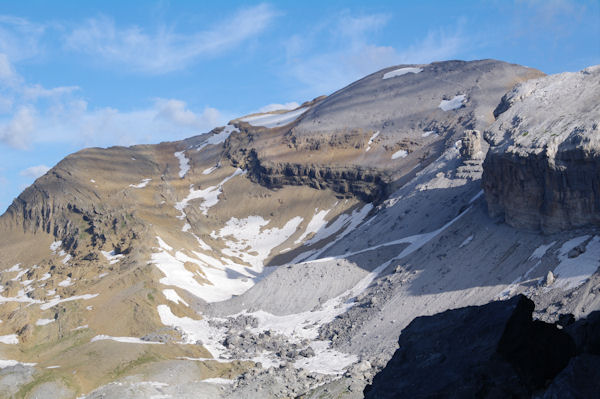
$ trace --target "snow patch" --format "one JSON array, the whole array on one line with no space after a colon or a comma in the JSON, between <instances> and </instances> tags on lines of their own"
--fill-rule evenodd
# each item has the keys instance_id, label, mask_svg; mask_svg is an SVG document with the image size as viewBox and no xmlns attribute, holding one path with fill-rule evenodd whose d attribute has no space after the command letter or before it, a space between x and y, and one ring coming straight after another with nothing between
<instances>
[{"instance_id":1,"label":"snow patch","mask_svg":"<svg viewBox=\"0 0 600 399\"><path fill-rule=\"evenodd\" d=\"M61 247L62 243L62 241L56 241L51 244L50 245L50 250L54 253Z\"/></svg>"},{"instance_id":2,"label":"snow patch","mask_svg":"<svg viewBox=\"0 0 600 399\"><path fill-rule=\"evenodd\" d=\"M378 131L376 131L371 137L368 142L367 147L365 151L366 152L368 152L371 148L371 144L372 146L374 139L381 133Z\"/></svg>"},{"instance_id":3,"label":"snow patch","mask_svg":"<svg viewBox=\"0 0 600 399\"><path fill-rule=\"evenodd\" d=\"M71 278L68 278L58 283L58 286L64 287L68 287L68 286L72 285L72 283Z\"/></svg>"},{"instance_id":4,"label":"snow patch","mask_svg":"<svg viewBox=\"0 0 600 399\"><path fill-rule=\"evenodd\" d=\"M213 166L213 167L208 168L203 171L202 174L204 175L208 175L212 173L213 171L217 169L217 166Z\"/></svg>"},{"instance_id":5,"label":"snow patch","mask_svg":"<svg viewBox=\"0 0 600 399\"><path fill-rule=\"evenodd\" d=\"M74 296L62 299L58 298L56 298L43 304L39 306L41 310L45 310L50 308L58 304L71 301L78 300L88 300L96 297L99 294L86 294L82 295Z\"/></svg>"},{"instance_id":6,"label":"snow patch","mask_svg":"<svg viewBox=\"0 0 600 399\"><path fill-rule=\"evenodd\" d=\"M391 159L404 158L408 155L408 152L405 150L398 150L392 155Z\"/></svg>"},{"instance_id":7,"label":"snow patch","mask_svg":"<svg viewBox=\"0 0 600 399\"><path fill-rule=\"evenodd\" d=\"M8 335L0 336L0 343L7 344L17 344L19 343L18 336L15 334L12 334Z\"/></svg>"},{"instance_id":8,"label":"snow patch","mask_svg":"<svg viewBox=\"0 0 600 399\"><path fill-rule=\"evenodd\" d=\"M429 136L432 135L438 136L438 133L435 131L424 131L426 132L422 133L422 137L424 137L424 138Z\"/></svg>"},{"instance_id":9,"label":"snow patch","mask_svg":"<svg viewBox=\"0 0 600 399\"><path fill-rule=\"evenodd\" d=\"M177 293L175 290L171 289L165 289L164 288L163 293L167 300L169 300L177 304L181 303L185 305L185 306L189 306Z\"/></svg>"},{"instance_id":10,"label":"snow patch","mask_svg":"<svg viewBox=\"0 0 600 399\"><path fill-rule=\"evenodd\" d=\"M383 75L382 79L387 79L395 77L402 76L409 73L416 74L420 73L423 69L422 68L414 67L404 67L406 68L401 68L388 72Z\"/></svg>"},{"instance_id":11,"label":"snow patch","mask_svg":"<svg viewBox=\"0 0 600 399\"><path fill-rule=\"evenodd\" d=\"M142 188L146 187L148 183L153 179L149 178L145 178L139 183L135 185L134 184L130 184L129 186L135 188Z\"/></svg>"},{"instance_id":12,"label":"snow patch","mask_svg":"<svg viewBox=\"0 0 600 399\"><path fill-rule=\"evenodd\" d=\"M179 317L173 314L169 306L165 305L158 305L157 309L161 322L165 325L180 328L183 332L183 339L184 343L194 344L198 341L202 342L203 346L209 351L214 358L219 358L226 350L219 342L223 340L225 336L221 330L210 325L207 319L195 320L188 317Z\"/></svg>"},{"instance_id":13,"label":"snow patch","mask_svg":"<svg viewBox=\"0 0 600 399\"><path fill-rule=\"evenodd\" d=\"M187 197L175 204L175 209L179 210L182 213L177 217L181 220L185 219L186 216L184 210L188 205L189 202L196 199L202 199L203 201L199 207L203 214L207 216L208 209L217 204L219 195L222 193L222 188L225 183L236 176L247 173L238 167L235 172L230 176L226 178L216 186L211 186L205 189L194 190L192 185L190 185L190 191Z\"/></svg>"},{"instance_id":14,"label":"snow patch","mask_svg":"<svg viewBox=\"0 0 600 399\"><path fill-rule=\"evenodd\" d=\"M270 223L260 216L250 216L243 219L231 218L219 232L212 232L211 237L215 239L224 239L226 248L222 250L222 253L229 256L236 257L251 265L254 270L258 272L262 271L263 263L268 257L272 249L284 243L296 230L303 219L298 216L291 219L280 229L275 227L270 229L262 229Z\"/></svg>"},{"instance_id":15,"label":"snow patch","mask_svg":"<svg viewBox=\"0 0 600 399\"><path fill-rule=\"evenodd\" d=\"M209 379L200 380L205 383L220 384L232 384L236 381L232 379L216 378L207 378Z\"/></svg>"},{"instance_id":16,"label":"snow patch","mask_svg":"<svg viewBox=\"0 0 600 399\"><path fill-rule=\"evenodd\" d=\"M104 340L112 340L117 342L135 344L163 344L162 342L146 341L139 339L141 338L131 337L116 337L105 335L98 335L94 337L93 337L90 342L94 342Z\"/></svg>"},{"instance_id":17,"label":"snow patch","mask_svg":"<svg viewBox=\"0 0 600 399\"><path fill-rule=\"evenodd\" d=\"M19 362L15 360L8 360L0 359L0 369L2 369L8 367L13 367L19 365L32 367L36 365L38 363L27 363Z\"/></svg>"},{"instance_id":18,"label":"snow patch","mask_svg":"<svg viewBox=\"0 0 600 399\"><path fill-rule=\"evenodd\" d=\"M463 107L463 103L467 97L463 94L460 95L457 95L450 100L442 100L439 105L438 107L444 111L448 111L458 109L462 107Z\"/></svg>"},{"instance_id":19,"label":"snow patch","mask_svg":"<svg viewBox=\"0 0 600 399\"><path fill-rule=\"evenodd\" d=\"M283 113L271 114L265 114L247 117L240 120L248 123L253 126L260 126L268 128L272 128L286 125L294 121L302 114L307 111L306 107L292 111Z\"/></svg>"},{"instance_id":20,"label":"snow patch","mask_svg":"<svg viewBox=\"0 0 600 399\"><path fill-rule=\"evenodd\" d=\"M556 244L556 241L554 241L549 244L545 245L541 245L537 248L534 251L528 259L528 260L532 260L541 259L546 253L550 248Z\"/></svg>"},{"instance_id":21,"label":"snow patch","mask_svg":"<svg viewBox=\"0 0 600 399\"><path fill-rule=\"evenodd\" d=\"M55 321L54 319L38 319L35 324L38 326L43 326L51 323Z\"/></svg>"},{"instance_id":22,"label":"snow patch","mask_svg":"<svg viewBox=\"0 0 600 399\"><path fill-rule=\"evenodd\" d=\"M462 248L469 244L472 241L474 236L472 235L471 235L465 239L460 245L459 248Z\"/></svg>"},{"instance_id":23,"label":"snow patch","mask_svg":"<svg viewBox=\"0 0 600 399\"><path fill-rule=\"evenodd\" d=\"M297 244L301 243L307 236L313 233L318 233L327 223L325 217L329 212L331 210L324 210L317 212L319 210L315 208L316 213L311 220L307 226L305 231L303 233L294 243Z\"/></svg>"},{"instance_id":24,"label":"snow patch","mask_svg":"<svg viewBox=\"0 0 600 399\"><path fill-rule=\"evenodd\" d=\"M79 326L71 330L72 331L76 331L84 329L88 329L88 325L81 325L83 326Z\"/></svg>"},{"instance_id":25,"label":"snow patch","mask_svg":"<svg viewBox=\"0 0 600 399\"><path fill-rule=\"evenodd\" d=\"M201 150L205 147L209 145L213 145L220 144L226 141L229 136L233 133L240 131L235 126L228 124L224 128L220 133L214 134L208 138L205 142L198 146L197 151Z\"/></svg>"},{"instance_id":26,"label":"snow patch","mask_svg":"<svg viewBox=\"0 0 600 399\"><path fill-rule=\"evenodd\" d=\"M113 250L109 252L107 251L101 251L104 257L108 260L111 265L119 262L124 256L123 254L115 254L115 250Z\"/></svg>"},{"instance_id":27,"label":"snow patch","mask_svg":"<svg viewBox=\"0 0 600 399\"><path fill-rule=\"evenodd\" d=\"M567 290L577 287L587 281L592 274L594 274L600 265L600 236L595 236L588 242L584 252L573 258L568 257L569 252L589 239L590 235L583 236L574 238L564 243L560 249L558 256L560 263L553 272L556 277L556 280L553 286Z\"/></svg>"},{"instance_id":28,"label":"snow patch","mask_svg":"<svg viewBox=\"0 0 600 399\"><path fill-rule=\"evenodd\" d=\"M180 152L175 152L174 155L179 161L179 165L180 169L179 173L179 177L182 178L186 175L190 168L189 164L189 160L185 155L185 151L178 151Z\"/></svg>"}]
</instances>

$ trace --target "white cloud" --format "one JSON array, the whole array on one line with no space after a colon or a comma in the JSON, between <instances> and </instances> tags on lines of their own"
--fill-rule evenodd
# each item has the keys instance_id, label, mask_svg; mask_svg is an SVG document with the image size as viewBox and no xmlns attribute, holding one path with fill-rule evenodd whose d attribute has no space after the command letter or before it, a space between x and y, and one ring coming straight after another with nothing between
<instances>
[{"instance_id":1,"label":"white cloud","mask_svg":"<svg viewBox=\"0 0 600 399\"><path fill-rule=\"evenodd\" d=\"M71 93L75 91L81 89L77 86L64 86L47 89L36 83L35 85L24 87L22 91L22 94L26 99L34 101L40 98L51 98L63 96Z\"/></svg>"},{"instance_id":2,"label":"white cloud","mask_svg":"<svg viewBox=\"0 0 600 399\"><path fill-rule=\"evenodd\" d=\"M38 165L36 166L32 166L23 170L19 172L20 175L26 177L33 179L37 179L39 177L43 175L51 168L45 165Z\"/></svg>"},{"instance_id":3,"label":"white cloud","mask_svg":"<svg viewBox=\"0 0 600 399\"><path fill-rule=\"evenodd\" d=\"M299 103L295 102L290 102L282 104L277 103L269 104L260 108L257 112L262 113L275 111L280 110L292 110L299 107L300 105Z\"/></svg>"},{"instance_id":4,"label":"white cloud","mask_svg":"<svg viewBox=\"0 0 600 399\"><path fill-rule=\"evenodd\" d=\"M344 13L338 20L337 25L337 32L344 36L362 40L367 33L380 30L388 23L390 16L383 14L376 14L356 16L349 15L348 13Z\"/></svg>"},{"instance_id":5,"label":"white cloud","mask_svg":"<svg viewBox=\"0 0 600 399\"><path fill-rule=\"evenodd\" d=\"M16 72L14 68L6 54L0 52L0 84L11 87L13 87L20 83L22 79Z\"/></svg>"},{"instance_id":6,"label":"white cloud","mask_svg":"<svg viewBox=\"0 0 600 399\"><path fill-rule=\"evenodd\" d=\"M90 19L82 26L72 31L66 38L66 47L73 50L100 57L111 63L127 65L137 71L154 74L165 73L183 69L200 58L214 56L233 48L264 31L276 14L272 7L266 4L262 4L238 10L235 14L213 26L211 29L190 34L177 33L164 27L159 28L156 33L148 33L138 26L119 28L111 18L103 17Z\"/></svg>"},{"instance_id":7,"label":"white cloud","mask_svg":"<svg viewBox=\"0 0 600 399\"><path fill-rule=\"evenodd\" d=\"M210 107L206 107L201 114L198 115L187 108L187 104L183 101L174 99L157 99L155 103L156 114L155 119L163 119L178 125L189 127L201 128L205 128L208 126L215 126L220 123L223 119L218 110Z\"/></svg>"},{"instance_id":8,"label":"white cloud","mask_svg":"<svg viewBox=\"0 0 600 399\"><path fill-rule=\"evenodd\" d=\"M17 17L5 15L0 15L0 53L4 53L14 62L28 59L37 55L41 52L40 45L40 41L46 29L46 26L33 23L25 19Z\"/></svg>"},{"instance_id":9,"label":"white cloud","mask_svg":"<svg viewBox=\"0 0 600 399\"><path fill-rule=\"evenodd\" d=\"M10 146L21 149L26 149L30 147L31 136L34 131L36 122L35 113L35 109L30 106L21 106L10 120L4 124L0 123L0 141Z\"/></svg>"},{"instance_id":10,"label":"white cloud","mask_svg":"<svg viewBox=\"0 0 600 399\"><path fill-rule=\"evenodd\" d=\"M184 102L172 99L158 99L148 107L129 111L123 111L110 107L90 109L85 101L78 100L61 103L61 107L54 107L43 113L38 118L37 128L32 136L32 143L59 142L74 144L78 147L93 146L130 145L146 143L154 143L166 140L178 140L210 131L214 127L225 124L228 120L226 115L211 107L205 107L201 112L194 112L188 108Z\"/></svg>"},{"instance_id":11,"label":"white cloud","mask_svg":"<svg viewBox=\"0 0 600 399\"><path fill-rule=\"evenodd\" d=\"M305 85L306 89L303 94L313 96L330 93L368 74L383 68L399 64L417 64L443 60L455 57L468 49L468 42L460 29L461 21L455 29L442 29L430 30L422 39L409 44L402 48L375 44L370 38L371 34L384 28L389 19L387 16L378 14L355 17L344 14L333 25L337 27L335 32L328 36L321 24L303 37L296 35L285 43L288 67L285 72ZM322 45L327 40L329 51L319 51L314 44L318 43Z\"/></svg>"}]
</instances>

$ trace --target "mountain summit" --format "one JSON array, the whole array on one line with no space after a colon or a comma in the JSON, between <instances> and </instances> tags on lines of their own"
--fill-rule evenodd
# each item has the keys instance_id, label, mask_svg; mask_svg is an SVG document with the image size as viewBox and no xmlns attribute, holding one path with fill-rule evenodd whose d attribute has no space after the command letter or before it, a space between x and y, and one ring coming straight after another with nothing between
<instances>
[{"instance_id":1,"label":"mountain summit","mask_svg":"<svg viewBox=\"0 0 600 399\"><path fill-rule=\"evenodd\" d=\"M597 234L600 178L598 172L599 67L551 76L530 68L493 60L393 66L372 74L328 96L308 101L297 108L243 116L211 131L182 141L129 147L89 148L68 156L17 197L0 220L0 393L7 397L65 398L226 397L362 397L363 389L394 354L400 333L416 317L524 294L536 304L536 318L552 323L569 314L578 319L599 308L598 295L588 294L600 288L600 238Z\"/></svg>"}]
</instances>

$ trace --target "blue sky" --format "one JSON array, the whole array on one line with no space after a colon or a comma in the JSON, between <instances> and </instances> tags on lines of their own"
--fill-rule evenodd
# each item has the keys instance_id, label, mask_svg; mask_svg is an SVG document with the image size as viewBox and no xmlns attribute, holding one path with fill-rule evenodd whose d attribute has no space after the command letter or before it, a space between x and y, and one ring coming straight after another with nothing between
<instances>
[{"instance_id":1,"label":"blue sky","mask_svg":"<svg viewBox=\"0 0 600 399\"><path fill-rule=\"evenodd\" d=\"M426 63L438 60L495 58L536 68L548 73L575 71L600 62L600 2L559 0L437 1L289 1L267 2L233 1L34 1L0 1L0 214L26 186L65 156L84 147L122 145L176 140L205 132L233 118L275 104L299 103L338 89L359 78L384 67L404 63Z\"/></svg>"}]
</instances>

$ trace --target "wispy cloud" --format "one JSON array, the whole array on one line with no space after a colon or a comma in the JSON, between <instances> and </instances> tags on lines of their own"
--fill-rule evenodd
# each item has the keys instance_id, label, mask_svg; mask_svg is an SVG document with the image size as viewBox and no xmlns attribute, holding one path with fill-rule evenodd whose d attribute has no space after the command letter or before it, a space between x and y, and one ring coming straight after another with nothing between
<instances>
[{"instance_id":1,"label":"wispy cloud","mask_svg":"<svg viewBox=\"0 0 600 399\"><path fill-rule=\"evenodd\" d=\"M33 179L36 179L44 174L51 168L45 165L38 165L36 166L32 166L20 171L19 175Z\"/></svg>"},{"instance_id":2,"label":"wispy cloud","mask_svg":"<svg viewBox=\"0 0 600 399\"><path fill-rule=\"evenodd\" d=\"M26 19L7 15L0 15L0 53L6 54L13 62L19 61L33 57L40 53L40 42L48 26L33 23Z\"/></svg>"},{"instance_id":3,"label":"wispy cloud","mask_svg":"<svg viewBox=\"0 0 600 399\"><path fill-rule=\"evenodd\" d=\"M389 16L377 14L371 15L353 16L343 12L333 23L334 28L333 32L319 24L305 35L294 35L285 44L288 67L285 71L306 87L306 93L311 95L326 94L340 88L365 75L386 67L398 64L419 64L456 57L467 49L470 43L462 32L460 20L453 28L440 28L428 31L424 37L402 47L377 44L372 36L386 27L390 20ZM322 46L326 39L325 51L318 51L316 43Z\"/></svg>"},{"instance_id":4,"label":"wispy cloud","mask_svg":"<svg viewBox=\"0 0 600 399\"><path fill-rule=\"evenodd\" d=\"M30 147L31 137L35 128L35 111L33 107L29 106L21 106L12 117L5 123L0 125L0 141L12 147L20 149L26 149Z\"/></svg>"},{"instance_id":5,"label":"wispy cloud","mask_svg":"<svg viewBox=\"0 0 600 399\"><path fill-rule=\"evenodd\" d=\"M16 70L5 55L0 54L0 143L16 149L29 150L39 143L68 143L77 147L88 146L128 145L157 142L167 139L175 140L207 132L216 126L223 124L234 116L208 106L200 111L191 110L183 100L155 98L144 108L124 111L111 107L90 108L79 92L80 88L76 86L64 86L49 88L36 84L29 84Z\"/></svg>"},{"instance_id":6,"label":"wispy cloud","mask_svg":"<svg viewBox=\"0 0 600 399\"><path fill-rule=\"evenodd\" d=\"M212 57L234 48L251 38L255 37L264 31L277 14L269 4L261 4L256 6L238 10L235 14L206 30L189 34L177 33L172 29L162 26L152 33L148 33L138 26L119 28L113 19L104 16L87 20L85 24L75 29L67 35L65 44L68 49L99 57L112 64L126 65L137 71L153 74L160 74L180 70L195 62L202 57Z\"/></svg>"}]
</instances>

